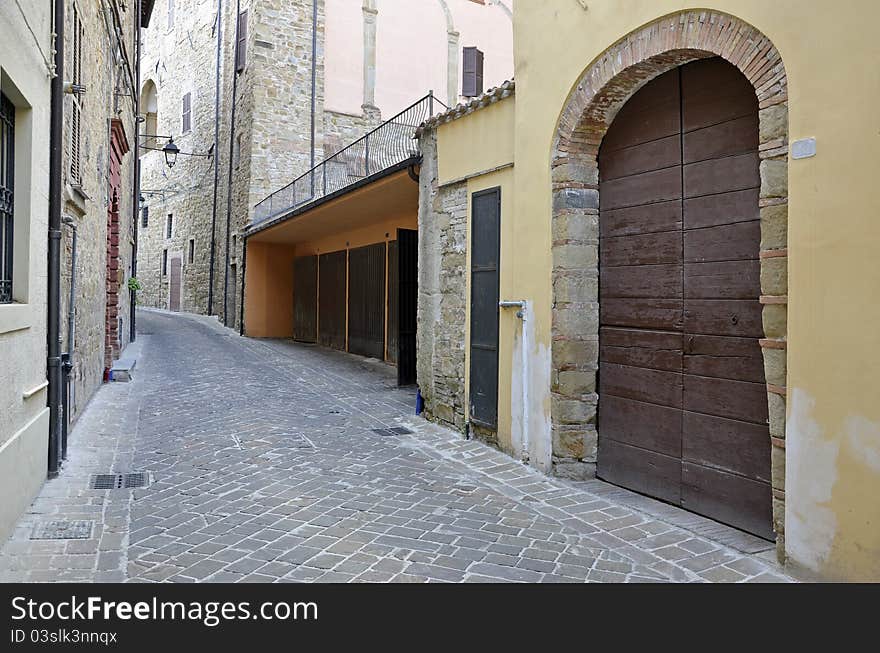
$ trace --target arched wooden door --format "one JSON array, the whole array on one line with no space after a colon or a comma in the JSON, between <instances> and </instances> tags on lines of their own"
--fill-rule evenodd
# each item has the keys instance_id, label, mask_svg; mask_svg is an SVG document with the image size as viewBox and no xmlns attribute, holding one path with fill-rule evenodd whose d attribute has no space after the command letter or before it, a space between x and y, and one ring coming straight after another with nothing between
<instances>
[{"instance_id":1,"label":"arched wooden door","mask_svg":"<svg viewBox=\"0 0 880 653\"><path fill-rule=\"evenodd\" d=\"M762 356L758 338L762 337L759 255L760 236L759 207L758 107L753 87L736 68L718 57L683 65L649 82L620 109L600 147L600 344L598 430L598 475L606 480L661 499L764 537L772 538L768 409Z\"/></svg>"}]
</instances>

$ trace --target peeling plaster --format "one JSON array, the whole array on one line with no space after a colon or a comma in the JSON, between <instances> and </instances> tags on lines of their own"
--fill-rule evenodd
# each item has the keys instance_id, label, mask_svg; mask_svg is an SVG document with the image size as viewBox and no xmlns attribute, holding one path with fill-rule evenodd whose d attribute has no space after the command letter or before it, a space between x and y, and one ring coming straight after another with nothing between
<instances>
[{"instance_id":1,"label":"peeling plaster","mask_svg":"<svg viewBox=\"0 0 880 653\"><path fill-rule=\"evenodd\" d=\"M828 439L814 416L816 400L803 390L795 388L791 392L790 414L786 431L786 515L785 526L787 555L794 562L814 572L821 572L827 561L834 543L838 527L838 520L831 504L833 489L838 480L838 459L840 451L840 442Z\"/></svg>"}]
</instances>

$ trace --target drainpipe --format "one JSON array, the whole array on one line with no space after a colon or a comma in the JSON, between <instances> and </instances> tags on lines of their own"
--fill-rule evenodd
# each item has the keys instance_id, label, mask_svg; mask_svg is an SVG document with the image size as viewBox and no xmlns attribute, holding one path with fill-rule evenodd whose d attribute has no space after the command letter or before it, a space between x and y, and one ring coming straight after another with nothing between
<instances>
[{"instance_id":1,"label":"drainpipe","mask_svg":"<svg viewBox=\"0 0 880 653\"><path fill-rule=\"evenodd\" d=\"M70 217L65 215L62 222L72 229L72 249L70 265L70 283L68 305L68 333L67 352L62 354L62 364L63 386L62 401L61 450L61 460L67 460L68 429L70 412L69 397L70 375L73 366L75 317L77 242L78 238L76 222Z\"/></svg>"},{"instance_id":2,"label":"drainpipe","mask_svg":"<svg viewBox=\"0 0 880 653\"><path fill-rule=\"evenodd\" d=\"M208 315L213 314L213 296L215 253L215 243L219 174L219 110L221 49L222 43L222 0L217 0L217 34L215 80L215 115L214 138L214 182L211 227L212 225L209 262L209 274Z\"/></svg>"},{"instance_id":3,"label":"drainpipe","mask_svg":"<svg viewBox=\"0 0 880 653\"><path fill-rule=\"evenodd\" d=\"M224 275L223 316L224 325L228 326L228 292L230 257L231 202L232 196L233 166L233 160L235 136L235 125L237 84L238 74L236 60L233 67L232 105L231 110L227 186L226 219ZM236 22L235 35L236 53L239 38L240 16L240 0L236 0Z\"/></svg>"},{"instance_id":4,"label":"drainpipe","mask_svg":"<svg viewBox=\"0 0 880 653\"><path fill-rule=\"evenodd\" d=\"M48 478L57 477L60 466L61 442L60 434L61 412L60 301L60 258L62 179L64 56L64 0L50 0L54 17L54 53L55 75L51 80L50 111L49 204L47 270L47 366L49 422Z\"/></svg>"},{"instance_id":5,"label":"drainpipe","mask_svg":"<svg viewBox=\"0 0 880 653\"><path fill-rule=\"evenodd\" d=\"M316 75L317 29L318 7L318 0L313 0L312 25L312 45L311 68L311 146L310 169L314 170L316 164L315 159L316 131ZM312 175L312 195L314 198L314 172Z\"/></svg>"},{"instance_id":6,"label":"drainpipe","mask_svg":"<svg viewBox=\"0 0 880 653\"><path fill-rule=\"evenodd\" d=\"M242 256L242 272L241 297L239 309L240 313L240 323L239 334L244 337L245 333L245 327L244 318L245 312L244 307L246 278L247 236L244 236L242 246L243 251Z\"/></svg>"},{"instance_id":7,"label":"drainpipe","mask_svg":"<svg viewBox=\"0 0 880 653\"><path fill-rule=\"evenodd\" d=\"M499 301L499 308L518 308L516 315L521 321L521 395L522 445L521 458L524 462L528 462L530 455L530 444L528 422L529 412L528 414L529 396L528 389L529 385L528 346L528 321L527 317L528 307L528 302L524 300L516 301Z\"/></svg>"},{"instance_id":8,"label":"drainpipe","mask_svg":"<svg viewBox=\"0 0 880 653\"><path fill-rule=\"evenodd\" d=\"M140 202L140 156L139 141L140 123L138 119L140 110L140 98L141 22L142 0L137 0L135 4L134 31L135 53L135 88L133 92L135 101L134 114L134 152L132 197L133 217L133 242L131 266L131 277L137 278L137 263L139 224L141 207ZM134 342L136 338L136 291L130 288L130 342Z\"/></svg>"}]
</instances>

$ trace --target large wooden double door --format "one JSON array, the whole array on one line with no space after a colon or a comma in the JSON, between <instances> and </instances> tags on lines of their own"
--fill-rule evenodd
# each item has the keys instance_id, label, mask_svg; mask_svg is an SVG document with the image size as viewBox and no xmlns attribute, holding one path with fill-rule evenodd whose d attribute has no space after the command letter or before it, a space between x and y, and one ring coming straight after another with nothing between
<instances>
[{"instance_id":1,"label":"large wooden double door","mask_svg":"<svg viewBox=\"0 0 880 653\"><path fill-rule=\"evenodd\" d=\"M736 68L717 57L683 65L649 82L624 105L610 127L599 151L600 189L600 347L598 429L598 474L601 478L672 503L764 537L772 538L768 410L762 355L758 339L762 336L759 253L759 177L757 100L752 86Z\"/></svg>"}]
</instances>

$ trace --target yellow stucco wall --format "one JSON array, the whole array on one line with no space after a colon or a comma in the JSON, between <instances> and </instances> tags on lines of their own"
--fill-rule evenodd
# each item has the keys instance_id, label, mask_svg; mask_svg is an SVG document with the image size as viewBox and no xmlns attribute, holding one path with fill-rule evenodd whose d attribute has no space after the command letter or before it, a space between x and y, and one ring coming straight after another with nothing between
<instances>
[{"instance_id":1,"label":"yellow stucco wall","mask_svg":"<svg viewBox=\"0 0 880 653\"><path fill-rule=\"evenodd\" d=\"M514 159L515 102L511 96L451 122L440 125L438 129L438 182L442 185L511 164Z\"/></svg>"},{"instance_id":2,"label":"yellow stucco wall","mask_svg":"<svg viewBox=\"0 0 880 653\"><path fill-rule=\"evenodd\" d=\"M873 29L880 17L880 4L869 0L803 2L798 0L718 0L707 6L733 15L762 31L780 51L789 78L789 140L816 137L817 156L789 162L789 274L786 547L791 563L823 578L880 580L880 404L877 400L880 368L880 270L876 254L880 233L880 197L875 190L880 150L880 44ZM512 276L506 276L509 294L528 298L535 307L530 437L549 438L550 401L551 259L551 149L559 115L579 76L600 54L626 34L662 16L708 5L677 0L590 0L585 10L577 0L517 3L515 13L515 49L516 79L514 203L516 224L502 241L502 261L517 256Z\"/></svg>"},{"instance_id":3,"label":"yellow stucco wall","mask_svg":"<svg viewBox=\"0 0 880 653\"><path fill-rule=\"evenodd\" d=\"M501 252L499 294L501 299L516 299L512 281L516 262L513 250L504 246L513 239L515 207L513 181L515 106L512 96L437 127L438 169L438 183L442 185L466 181L468 197L467 211L468 225L467 269L470 270L471 198L474 193L497 187L501 188ZM519 430L514 423L520 417L520 384L514 381L514 360L520 356L516 341L520 333L520 324L513 310L501 310L499 321L498 445L510 454L518 454L520 442L513 432ZM465 397L469 396L470 349L465 347ZM466 324L465 343L470 341L470 299L466 303ZM470 274L466 274L467 285L466 296L470 298ZM466 417L469 404L465 401Z\"/></svg>"}]
</instances>

